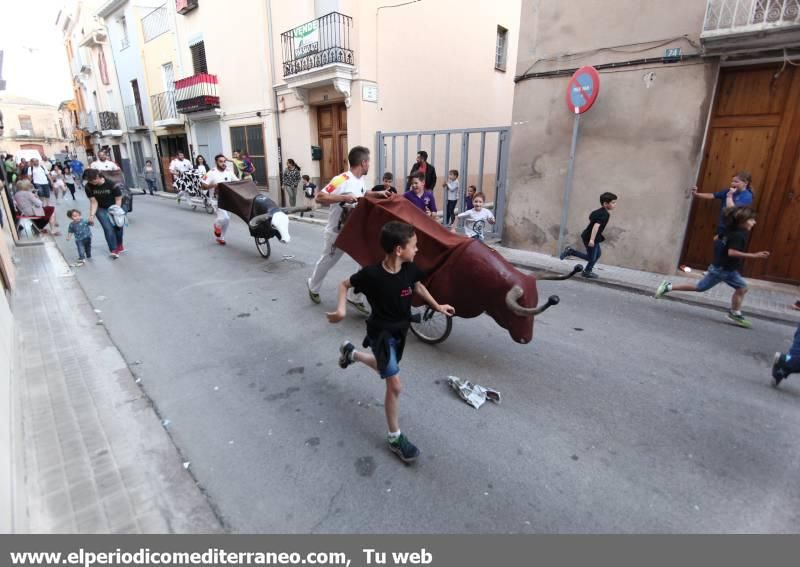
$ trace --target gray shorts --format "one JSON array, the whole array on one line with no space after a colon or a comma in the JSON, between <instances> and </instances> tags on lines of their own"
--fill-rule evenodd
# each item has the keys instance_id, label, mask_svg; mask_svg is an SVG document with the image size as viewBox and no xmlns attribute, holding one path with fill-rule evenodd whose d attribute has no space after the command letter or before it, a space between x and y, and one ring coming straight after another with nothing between
<instances>
[{"instance_id":1,"label":"gray shorts","mask_svg":"<svg viewBox=\"0 0 800 567\"><path fill-rule=\"evenodd\" d=\"M50 189L50 184L34 184L37 191L38 196L45 198L50 198L51 194Z\"/></svg>"},{"instance_id":2,"label":"gray shorts","mask_svg":"<svg viewBox=\"0 0 800 567\"><path fill-rule=\"evenodd\" d=\"M711 265L702 280L698 283L696 288L698 292L702 292L712 288L720 283L725 283L735 289L742 289L747 288L747 284L737 270L725 270L716 266Z\"/></svg>"}]
</instances>

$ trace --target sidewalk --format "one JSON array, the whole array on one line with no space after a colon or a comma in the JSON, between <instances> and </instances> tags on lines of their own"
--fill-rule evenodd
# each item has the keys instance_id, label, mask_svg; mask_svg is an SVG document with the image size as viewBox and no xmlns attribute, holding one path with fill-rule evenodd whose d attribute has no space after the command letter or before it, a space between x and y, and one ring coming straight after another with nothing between
<instances>
[{"instance_id":1,"label":"sidewalk","mask_svg":"<svg viewBox=\"0 0 800 567\"><path fill-rule=\"evenodd\" d=\"M22 423L16 434L15 469L24 472L16 481L25 516L14 523L30 533L201 533L224 531L208 502L185 467L179 453L100 320L55 244L47 238L43 246L17 247L18 281L12 301L19 337L19 363L12 376Z\"/></svg>"},{"instance_id":2,"label":"sidewalk","mask_svg":"<svg viewBox=\"0 0 800 567\"><path fill-rule=\"evenodd\" d=\"M800 289L794 286L758 280L748 279L749 288L744 305L744 312L749 316L793 324L800 322L800 311L794 310L790 307L800 296ZM662 280L667 279L674 283L693 283L700 279L701 273L696 271L689 275L677 271L672 274L660 274L601 264L597 264L596 269L600 279L589 281L583 279L578 275L572 279L588 285L601 285L648 295L652 295ZM573 258L562 261L555 257L540 253L504 247L497 240L487 242L510 262L521 269L559 273L566 273L576 264L585 264L581 260ZM729 309L732 289L722 284L704 293L676 293L665 296L664 300L679 301L724 310ZM328 210L318 208L314 218L309 218L307 212L303 219L296 215L290 215L291 219L303 222L323 225L327 222Z\"/></svg>"}]
</instances>

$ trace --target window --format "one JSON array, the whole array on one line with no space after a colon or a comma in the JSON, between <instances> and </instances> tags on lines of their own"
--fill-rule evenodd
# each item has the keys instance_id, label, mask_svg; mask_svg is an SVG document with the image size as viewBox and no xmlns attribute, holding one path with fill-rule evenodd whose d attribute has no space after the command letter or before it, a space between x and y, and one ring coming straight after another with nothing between
<instances>
[{"instance_id":1,"label":"window","mask_svg":"<svg viewBox=\"0 0 800 567\"><path fill-rule=\"evenodd\" d=\"M122 37L121 42L121 49L126 49L129 45L129 41L127 24L125 16L120 16L118 20L121 30Z\"/></svg>"},{"instance_id":2,"label":"window","mask_svg":"<svg viewBox=\"0 0 800 567\"><path fill-rule=\"evenodd\" d=\"M29 131L33 130L32 121L30 115L19 115L20 130L29 130Z\"/></svg>"},{"instance_id":3,"label":"window","mask_svg":"<svg viewBox=\"0 0 800 567\"><path fill-rule=\"evenodd\" d=\"M110 82L106 60L104 53L101 49L98 53L98 66L102 83L102 84L106 85L110 85Z\"/></svg>"},{"instance_id":4,"label":"window","mask_svg":"<svg viewBox=\"0 0 800 567\"><path fill-rule=\"evenodd\" d=\"M207 73L208 71L204 46L204 41L199 42L190 46L194 74Z\"/></svg>"},{"instance_id":5,"label":"window","mask_svg":"<svg viewBox=\"0 0 800 567\"><path fill-rule=\"evenodd\" d=\"M497 70L506 71L507 55L507 44L508 30L501 26L497 26L496 46L495 63L495 67Z\"/></svg>"}]
</instances>

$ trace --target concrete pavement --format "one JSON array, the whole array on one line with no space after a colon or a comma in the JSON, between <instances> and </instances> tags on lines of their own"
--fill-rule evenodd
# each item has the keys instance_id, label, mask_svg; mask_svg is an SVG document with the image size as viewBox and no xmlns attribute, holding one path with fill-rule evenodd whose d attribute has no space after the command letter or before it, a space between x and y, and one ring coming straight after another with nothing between
<instances>
[{"instance_id":1,"label":"concrete pavement","mask_svg":"<svg viewBox=\"0 0 800 567\"><path fill-rule=\"evenodd\" d=\"M362 339L364 319L352 312L339 326L328 325L322 312L333 307L336 283L357 268L347 257L332 271L322 290L323 306L309 303L304 282L321 248L320 227L292 222L292 244L273 243L273 257L261 260L243 222L234 217L226 248L215 244L209 228L214 217L167 200L138 196L125 239L128 252L115 262L103 256L75 273L95 307L102 309L106 327L167 424L169 432L212 503L234 532L433 532L796 532L800 490L794 481L800 457L794 433L800 423L800 386L790 379L779 391L768 386L771 352L788 346L793 327L759 320L751 331L733 327L716 311L632 294L584 282L542 283L541 294L559 293L563 302L538 319L533 344L517 345L490 318L457 319L448 341L432 348L411 339L401 367L406 388L401 403L401 425L423 454L416 466L406 468L386 450L381 381L361 366L340 371L335 359L342 338ZM445 384L451 374L501 390L504 403L474 410L459 400ZM68 259L74 255L74 245L58 240ZM95 250L103 251L102 233L95 229Z\"/></svg>"}]
</instances>

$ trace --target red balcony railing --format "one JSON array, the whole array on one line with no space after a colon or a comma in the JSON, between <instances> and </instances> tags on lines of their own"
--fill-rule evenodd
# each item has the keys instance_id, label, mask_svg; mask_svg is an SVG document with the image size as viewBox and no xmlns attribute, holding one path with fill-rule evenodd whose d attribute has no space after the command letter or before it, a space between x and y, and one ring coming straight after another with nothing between
<instances>
[{"instance_id":1,"label":"red balcony railing","mask_svg":"<svg viewBox=\"0 0 800 567\"><path fill-rule=\"evenodd\" d=\"M217 92L217 76L206 73L201 73L186 78L175 81L176 105L178 113L189 113L212 109L220 107L220 101Z\"/></svg>"}]
</instances>

